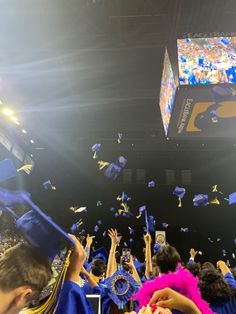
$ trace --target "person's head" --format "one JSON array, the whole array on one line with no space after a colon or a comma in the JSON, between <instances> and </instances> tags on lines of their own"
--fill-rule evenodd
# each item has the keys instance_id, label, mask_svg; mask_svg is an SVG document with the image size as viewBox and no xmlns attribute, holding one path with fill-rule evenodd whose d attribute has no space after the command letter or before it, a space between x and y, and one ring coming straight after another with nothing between
<instances>
[{"instance_id":1,"label":"person's head","mask_svg":"<svg viewBox=\"0 0 236 314\"><path fill-rule=\"evenodd\" d=\"M51 277L51 265L49 260L41 251L26 244L20 244L10 249L8 249L0 259L0 314L13 314L17 313L33 301L37 301L43 288L46 286Z\"/></svg>"},{"instance_id":2,"label":"person's head","mask_svg":"<svg viewBox=\"0 0 236 314\"><path fill-rule=\"evenodd\" d=\"M160 248L155 256L156 261L156 265L157 265L161 273L175 272L178 264L181 260L180 256L176 249L173 247L169 245L165 245Z\"/></svg>"},{"instance_id":3,"label":"person's head","mask_svg":"<svg viewBox=\"0 0 236 314\"><path fill-rule=\"evenodd\" d=\"M103 278L104 275L106 271L106 265L104 260L100 259L94 259L92 262L91 270L90 271L93 275L94 276L100 279Z\"/></svg>"},{"instance_id":4,"label":"person's head","mask_svg":"<svg viewBox=\"0 0 236 314\"><path fill-rule=\"evenodd\" d=\"M216 269L214 265L215 264L213 264L210 262L204 262L201 267L202 270L215 270Z\"/></svg>"},{"instance_id":5,"label":"person's head","mask_svg":"<svg viewBox=\"0 0 236 314\"><path fill-rule=\"evenodd\" d=\"M185 265L185 268L189 271L196 277L198 277L201 269L201 267L199 263L189 263Z\"/></svg>"},{"instance_id":6,"label":"person's head","mask_svg":"<svg viewBox=\"0 0 236 314\"><path fill-rule=\"evenodd\" d=\"M202 269L199 276L199 288L200 288L203 299L207 301L208 303L212 304L219 301L224 301L226 302L231 299L234 295L235 294L233 288L224 280L223 276L216 268L212 268L212 267L208 265L208 266Z\"/></svg>"}]
</instances>

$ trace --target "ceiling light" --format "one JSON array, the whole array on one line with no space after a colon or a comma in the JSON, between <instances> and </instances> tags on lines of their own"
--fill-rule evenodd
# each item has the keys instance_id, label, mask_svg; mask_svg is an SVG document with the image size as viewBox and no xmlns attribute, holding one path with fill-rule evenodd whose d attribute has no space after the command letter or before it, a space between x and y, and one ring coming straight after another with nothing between
<instances>
[{"instance_id":1,"label":"ceiling light","mask_svg":"<svg viewBox=\"0 0 236 314\"><path fill-rule=\"evenodd\" d=\"M18 118L14 116L10 116L10 120L17 125L20 125L20 123L18 119L16 119Z\"/></svg>"},{"instance_id":2,"label":"ceiling light","mask_svg":"<svg viewBox=\"0 0 236 314\"><path fill-rule=\"evenodd\" d=\"M34 144L35 143L34 140L33 141L31 138L30 143Z\"/></svg>"},{"instance_id":3,"label":"ceiling light","mask_svg":"<svg viewBox=\"0 0 236 314\"><path fill-rule=\"evenodd\" d=\"M27 131L24 129L22 129L22 133L27 134Z\"/></svg>"},{"instance_id":4,"label":"ceiling light","mask_svg":"<svg viewBox=\"0 0 236 314\"><path fill-rule=\"evenodd\" d=\"M8 108L3 108L2 110L2 114L4 114L6 116L12 116L14 114L13 110L12 110Z\"/></svg>"}]
</instances>

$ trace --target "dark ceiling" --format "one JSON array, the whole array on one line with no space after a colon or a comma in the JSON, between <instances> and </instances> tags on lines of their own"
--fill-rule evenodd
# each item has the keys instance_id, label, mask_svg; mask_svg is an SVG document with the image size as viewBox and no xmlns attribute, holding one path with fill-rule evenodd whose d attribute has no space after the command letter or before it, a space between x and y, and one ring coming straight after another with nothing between
<instances>
[{"instance_id":1,"label":"dark ceiling","mask_svg":"<svg viewBox=\"0 0 236 314\"><path fill-rule=\"evenodd\" d=\"M163 50L168 43L175 44L176 37L183 33L209 31L233 31L235 27L236 1L202 0L110 0L98 1L96 6L92 0L53 0L49 1L11 0L1 2L1 21L0 36L1 40L0 61L0 90L2 102L14 105L20 112L25 125L34 132L35 136L42 141L45 146L69 152L75 156L83 149L85 144L95 141L113 141L118 132L123 132L128 143L142 140L145 146L138 148L145 150L155 150L157 146L169 150L171 144L166 144L158 106L158 100Z\"/></svg>"}]
</instances>

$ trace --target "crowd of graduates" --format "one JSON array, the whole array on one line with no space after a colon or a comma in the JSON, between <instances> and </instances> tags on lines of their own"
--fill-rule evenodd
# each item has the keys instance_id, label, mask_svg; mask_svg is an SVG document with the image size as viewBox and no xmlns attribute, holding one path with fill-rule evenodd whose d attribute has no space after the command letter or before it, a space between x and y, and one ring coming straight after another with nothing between
<instances>
[{"instance_id":1,"label":"crowd of graduates","mask_svg":"<svg viewBox=\"0 0 236 314\"><path fill-rule=\"evenodd\" d=\"M190 250L190 257L187 264L181 263L181 257L175 247L168 244L156 245L155 255L151 253L155 241L151 237L150 233L146 233L137 245L144 253L142 262L132 255L130 251L121 247L121 237L116 229L109 229L107 233L110 240L110 248L109 253L102 247L92 252L92 247L95 237L88 235L83 243L73 235L69 235L71 242L67 244L68 250L57 249L56 255L46 254L43 245L33 245L31 236L27 239L18 238L20 243L16 244L15 237L7 235L2 241L6 247L0 258L0 314L33 313L71 313L95 313L89 301L88 295L99 295L101 299L101 308L102 314L117 313L200 313L236 313L236 283L233 269L231 270L224 261L220 260L214 265L208 261L202 264L196 262L198 252L193 249ZM47 248L53 240L49 237L47 241ZM48 220L40 228L47 226ZM10 244L15 246L9 248ZM49 303L53 304L48 307ZM62 264L66 265L66 269Z\"/></svg>"}]
</instances>

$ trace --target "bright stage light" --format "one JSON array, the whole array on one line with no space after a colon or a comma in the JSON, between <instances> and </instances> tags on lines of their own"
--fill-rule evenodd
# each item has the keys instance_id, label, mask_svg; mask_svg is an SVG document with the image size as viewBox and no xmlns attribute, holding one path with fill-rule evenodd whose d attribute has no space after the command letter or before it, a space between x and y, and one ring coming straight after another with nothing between
<instances>
[{"instance_id":1,"label":"bright stage light","mask_svg":"<svg viewBox=\"0 0 236 314\"><path fill-rule=\"evenodd\" d=\"M20 123L18 119L16 119L18 118L14 116L10 116L10 120L17 125L20 125Z\"/></svg>"},{"instance_id":2,"label":"bright stage light","mask_svg":"<svg viewBox=\"0 0 236 314\"><path fill-rule=\"evenodd\" d=\"M34 140L33 141L31 138L30 143L34 144L35 143Z\"/></svg>"},{"instance_id":3,"label":"bright stage light","mask_svg":"<svg viewBox=\"0 0 236 314\"><path fill-rule=\"evenodd\" d=\"M2 114L9 117L13 115L14 114L13 110L12 110L8 108L3 108L2 110Z\"/></svg>"},{"instance_id":4,"label":"bright stage light","mask_svg":"<svg viewBox=\"0 0 236 314\"><path fill-rule=\"evenodd\" d=\"M24 129L22 129L22 133L27 134L27 131Z\"/></svg>"}]
</instances>

